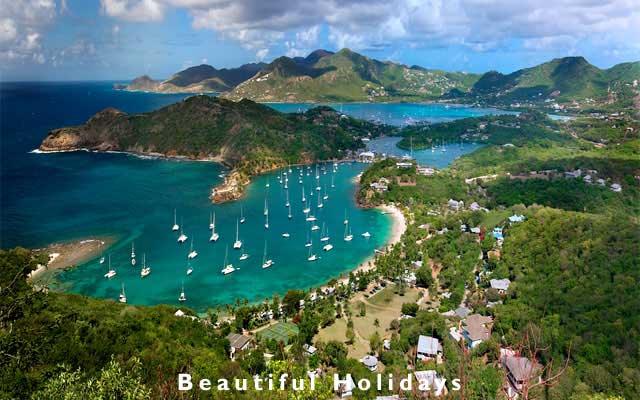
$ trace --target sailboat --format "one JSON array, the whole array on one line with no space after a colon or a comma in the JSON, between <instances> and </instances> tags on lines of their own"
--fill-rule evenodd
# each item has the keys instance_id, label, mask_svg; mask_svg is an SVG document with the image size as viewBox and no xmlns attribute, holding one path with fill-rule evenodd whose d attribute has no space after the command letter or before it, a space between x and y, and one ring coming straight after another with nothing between
<instances>
[{"instance_id":1,"label":"sailboat","mask_svg":"<svg viewBox=\"0 0 640 400\"><path fill-rule=\"evenodd\" d=\"M311 247L312 245L312 241L311 243L309 231L307 231L307 239L305 243L305 247Z\"/></svg>"},{"instance_id":2,"label":"sailboat","mask_svg":"<svg viewBox=\"0 0 640 400\"><path fill-rule=\"evenodd\" d=\"M122 285L122 289L119 298L119 302L122 303L126 303L127 301L127 300L124 287L124 282Z\"/></svg>"},{"instance_id":3,"label":"sailboat","mask_svg":"<svg viewBox=\"0 0 640 400\"><path fill-rule=\"evenodd\" d=\"M246 220L244 216L243 215L243 208L241 205L240 216L240 224L243 224Z\"/></svg>"},{"instance_id":4,"label":"sailboat","mask_svg":"<svg viewBox=\"0 0 640 400\"><path fill-rule=\"evenodd\" d=\"M219 234L217 232L216 234L215 228L216 222L215 224L216 218L215 212L214 214L213 212L212 225L212 233L210 239L210 241L216 242L219 238Z\"/></svg>"},{"instance_id":5,"label":"sailboat","mask_svg":"<svg viewBox=\"0 0 640 400\"><path fill-rule=\"evenodd\" d=\"M322 228L320 241L323 242L328 241L330 238L328 232L328 226L326 230L325 229L325 223L323 222Z\"/></svg>"},{"instance_id":6,"label":"sailboat","mask_svg":"<svg viewBox=\"0 0 640 400\"><path fill-rule=\"evenodd\" d=\"M184 283L182 283L182 287L179 299L177 299L181 302L187 301L186 300L186 298L184 290Z\"/></svg>"},{"instance_id":7,"label":"sailboat","mask_svg":"<svg viewBox=\"0 0 640 400\"><path fill-rule=\"evenodd\" d=\"M269 217L268 213L266 214L265 215L265 223L264 225L265 229L269 229Z\"/></svg>"},{"instance_id":8,"label":"sailboat","mask_svg":"<svg viewBox=\"0 0 640 400\"><path fill-rule=\"evenodd\" d=\"M334 175L332 175L331 178L331 188L335 188L334 179Z\"/></svg>"},{"instance_id":9,"label":"sailboat","mask_svg":"<svg viewBox=\"0 0 640 400\"><path fill-rule=\"evenodd\" d=\"M313 253L312 242L310 247L309 245L309 251L307 260L310 261L315 261L318 259L317 255Z\"/></svg>"},{"instance_id":10,"label":"sailboat","mask_svg":"<svg viewBox=\"0 0 640 400\"><path fill-rule=\"evenodd\" d=\"M333 249L333 245L329 243L327 243L327 244L323 246L323 251L327 251L327 252Z\"/></svg>"},{"instance_id":11,"label":"sailboat","mask_svg":"<svg viewBox=\"0 0 640 400\"><path fill-rule=\"evenodd\" d=\"M343 224L347 225L349 222L347 215L347 211L345 208L345 214L344 212L345 218L344 216Z\"/></svg>"},{"instance_id":12,"label":"sailboat","mask_svg":"<svg viewBox=\"0 0 640 400\"><path fill-rule=\"evenodd\" d=\"M323 200L327 200L329 197L327 193L327 188L325 183L324 187L324 191Z\"/></svg>"},{"instance_id":13,"label":"sailboat","mask_svg":"<svg viewBox=\"0 0 640 400\"><path fill-rule=\"evenodd\" d=\"M268 205L266 197L265 199L264 205L264 209L263 213L265 216L268 215Z\"/></svg>"},{"instance_id":14,"label":"sailboat","mask_svg":"<svg viewBox=\"0 0 640 400\"><path fill-rule=\"evenodd\" d=\"M100 264L104 264L105 260L104 254L104 250L103 249L102 254L99 261ZM103 247L103 241L100 246L102 249Z\"/></svg>"},{"instance_id":15,"label":"sailboat","mask_svg":"<svg viewBox=\"0 0 640 400\"><path fill-rule=\"evenodd\" d=\"M442 152L446 152L446 149L444 139L442 141L442 146L441 150Z\"/></svg>"},{"instance_id":16,"label":"sailboat","mask_svg":"<svg viewBox=\"0 0 640 400\"><path fill-rule=\"evenodd\" d=\"M180 227L177 223L176 213L176 209L174 209L174 223L172 227L172 231L177 231L181 228Z\"/></svg>"},{"instance_id":17,"label":"sailboat","mask_svg":"<svg viewBox=\"0 0 640 400\"><path fill-rule=\"evenodd\" d=\"M267 243L265 240L265 242L262 267L263 269L268 268L272 266L274 262L270 259L267 259Z\"/></svg>"},{"instance_id":18,"label":"sailboat","mask_svg":"<svg viewBox=\"0 0 640 400\"><path fill-rule=\"evenodd\" d=\"M322 200L321 202L321 197L319 194L317 198L318 199L317 202L317 208L323 208L323 205L324 207Z\"/></svg>"},{"instance_id":19,"label":"sailboat","mask_svg":"<svg viewBox=\"0 0 640 400\"><path fill-rule=\"evenodd\" d=\"M304 187L302 187L302 202L304 203L306 202L306 198L305 194Z\"/></svg>"},{"instance_id":20,"label":"sailboat","mask_svg":"<svg viewBox=\"0 0 640 400\"><path fill-rule=\"evenodd\" d=\"M347 223L345 226L344 242L345 241L350 241L353 239L353 235L351 234L351 230L350 230L348 222Z\"/></svg>"},{"instance_id":21,"label":"sailboat","mask_svg":"<svg viewBox=\"0 0 640 400\"><path fill-rule=\"evenodd\" d=\"M189 258L187 259L192 259L196 257L197 257L198 253L193 248L193 237L191 241L190 252L187 257Z\"/></svg>"},{"instance_id":22,"label":"sailboat","mask_svg":"<svg viewBox=\"0 0 640 400\"><path fill-rule=\"evenodd\" d=\"M290 209L289 207L288 214L288 219L292 219L291 207Z\"/></svg>"},{"instance_id":23,"label":"sailboat","mask_svg":"<svg viewBox=\"0 0 640 400\"><path fill-rule=\"evenodd\" d=\"M108 272L105 274L104 275L105 278L109 279L115 276L116 274L116 270L111 268L110 256L109 254L108 261Z\"/></svg>"},{"instance_id":24,"label":"sailboat","mask_svg":"<svg viewBox=\"0 0 640 400\"><path fill-rule=\"evenodd\" d=\"M184 233L181 226L180 231L181 233L177 240L180 243L184 243L188 238Z\"/></svg>"},{"instance_id":25,"label":"sailboat","mask_svg":"<svg viewBox=\"0 0 640 400\"><path fill-rule=\"evenodd\" d=\"M136 262L135 257L134 243L132 242L131 259L131 265L134 266L135 266Z\"/></svg>"},{"instance_id":26,"label":"sailboat","mask_svg":"<svg viewBox=\"0 0 640 400\"><path fill-rule=\"evenodd\" d=\"M238 220L237 222L236 235L236 239L233 245L233 248L236 249L240 249L242 246L242 241L239 240L239 229Z\"/></svg>"},{"instance_id":27,"label":"sailboat","mask_svg":"<svg viewBox=\"0 0 640 400\"><path fill-rule=\"evenodd\" d=\"M310 208L307 202L305 205L305 209L304 207L303 212L305 214L308 214L310 212Z\"/></svg>"},{"instance_id":28,"label":"sailboat","mask_svg":"<svg viewBox=\"0 0 640 400\"><path fill-rule=\"evenodd\" d=\"M213 220L213 216L211 212L210 213L210 217L209 230L213 230L215 226L215 224Z\"/></svg>"},{"instance_id":29,"label":"sailboat","mask_svg":"<svg viewBox=\"0 0 640 400\"><path fill-rule=\"evenodd\" d=\"M236 270L232 264L227 264L228 251L228 247L226 247L225 251L225 255L224 259L223 268L221 271L222 274L225 275L229 274L235 271Z\"/></svg>"},{"instance_id":30,"label":"sailboat","mask_svg":"<svg viewBox=\"0 0 640 400\"><path fill-rule=\"evenodd\" d=\"M143 278L147 276L151 273L151 271L150 267L147 267L146 264L146 256L147 255L143 254L143 262L141 271L140 276L141 274L141 278Z\"/></svg>"},{"instance_id":31,"label":"sailboat","mask_svg":"<svg viewBox=\"0 0 640 400\"><path fill-rule=\"evenodd\" d=\"M368 238L372 235L367 231L363 233L362 232L362 236L366 238Z\"/></svg>"},{"instance_id":32,"label":"sailboat","mask_svg":"<svg viewBox=\"0 0 640 400\"><path fill-rule=\"evenodd\" d=\"M265 185L266 188L269 188L270 187L270 183L268 179L267 180L267 181Z\"/></svg>"},{"instance_id":33,"label":"sailboat","mask_svg":"<svg viewBox=\"0 0 640 400\"><path fill-rule=\"evenodd\" d=\"M316 231L320 229L321 228L317 225L314 225L311 227L311 231Z\"/></svg>"},{"instance_id":34,"label":"sailboat","mask_svg":"<svg viewBox=\"0 0 640 400\"><path fill-rule=\"evenodd\" d=\"M286 198L285 207L290 207L289 194L288 189L286 192Z\"/></svg>"},{"instance_id":35,"label":"sailboat","mask_svg":"<svg viewBox=\"0 0 640 400\"><path fill-rule=\"evenodd\" d=\"M191 275L193 272L193 268L190 263L188 263L188 267L186 273L187 276Z\"/></svg>"},{"instance_id":36,"label":"sailboat","mask_svg":"<svg viewBox=\"0 0 640 400\"><path fill-rule=\"evenodd\" d=\"M285 233L282 233L282 237L285 238L289 238L290 236L291 235L287 232L283 232Z\"/></svg>"},{"instance_id":37,"label":"sailboat","mask_svg":"<svg viewBox=\"0 0 640 400\"><path fill-rule=\"evenodd\" d=\"M316 217L312 215L309 215L306 217L306 221L311 222L316 221L317 219Z\"/></svg>"},{"instance_id":38,"label":"sailboat","mask_svg":"<svg viewBox=\"0 0 640 400\"><path fill-rule=\"evenodd\" d=\"M243 253L239 258L240 261L243 261L249 258L249 255L247 253Z\"/></svg>"}]
</instances>

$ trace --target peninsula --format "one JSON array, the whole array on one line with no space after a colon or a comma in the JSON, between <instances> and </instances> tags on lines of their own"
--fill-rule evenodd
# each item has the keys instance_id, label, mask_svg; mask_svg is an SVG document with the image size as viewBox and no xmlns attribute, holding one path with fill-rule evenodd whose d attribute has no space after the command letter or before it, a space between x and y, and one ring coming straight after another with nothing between
<instances>
[{"instance_id":1,"label":"peninsula","mask_svg":"<svg viewBox=\"0 0 640 400\"><path fill-rule=\"evenodd\" d=\"M40 151L46 152L84 149L94 151L117 151L220 162L231 169L223 184L212 191L212 199L215 203L238 199L252 176L291 164L308 163L320 160L342 159L363 146L361 138L394 133L396 128L356 119L342 114L328 107L317 107L302 113L286 114L249 100L235 102L221 98L198 95L149 113L139 114L128 114L113 108L106 109L93 116L83 125L56 129L50 132L40 145Z\"/></svg>"}]
</instances>

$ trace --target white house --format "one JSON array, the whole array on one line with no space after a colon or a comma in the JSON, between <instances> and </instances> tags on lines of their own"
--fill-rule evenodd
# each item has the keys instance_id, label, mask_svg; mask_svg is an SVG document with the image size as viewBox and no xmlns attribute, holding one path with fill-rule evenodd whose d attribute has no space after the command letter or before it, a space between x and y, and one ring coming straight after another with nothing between
<instances>
[{"instance_id":1,"label":"white house","mask_svg":"<svg viewBox=\"0 0 640 400\"><path fill-rule=\"evenodd\" d=\"M466 341L469 348L474 348L484 341L488 340L490 338L492 322L492 318L488 316L483 316L478 314L474 314L468 316L465 320L462 329L462 334Z\"/></svg>"},{"instance_id":2,"label":"white house","mask_svg":"<svg viewBox=\"0 0 640 400\"><path fill-rule=\"evenodd\" d=\"M369 370L373 372L377 370L378 362L378 361L376 357L372 355L366 355L366 356L360 359L360 360Z\"/></svg>"},{"instance_id":3,"label":"white house","mask_svg":"<svg viewBox=\"0 0 640 400\"><path fill-rule=\"evenodd\" d=\"M613 183L610 187L611 190L615 192L621 192L622 190L622 189L621 185L617 183Z\"/></svg>"},{"instance_id":4,"label":"white house","mask_svg":"<svg viewBox=\"0 0 640 400\"><path fill-rule=\"evenodd\" d=\"M492 288L498 291L499 293L504 294L508 290L510 283L511 283L509 279L505 278L503 279L491 279L490 282L491 288Z\"/></svg>"},{"instance_id":5,"label":"white house","mask_svg":"<svg viewBox=\"0 0 640 400\"><path fill-rule=\"evenodd\" d=\"M305 354L309 355L310 356L315 354L317 350L318 349L313 346L308 344L304 344L303 347L304 352L305 350Z\"/></svg>"},{"instance_id":6,"label":"white house","mask_svg":"<svg viewBox=\"0 0 640 400\"><path fill-rule=\"evenodd\" d=\"M442 353L442 347L438 339L428 336L419 335L419 338L417 348L417 358L420 360L434 358L436 358L438 354Z\"/></svg>"},{"instance_id":7,"label":"white house","mask_svg":"<svg viewBox=\"0 0 640 400\"><path fill-rule=\"evenodd\" d=\"M508 218L511 223L516 223L524 221L525 217L523 215L519 215L515 214Z\"/></svg>"},{"instance_id":8,"label":"white house","mask_svg":"<svg viewBox=\"0 0 640 400\"><path fill-rule=\"evenodd\" d=\"M458 211L463 209L464 207L464 201L460 200L461 201L452 200L454 199L449 199L448 203L447 203L450 208L455 210Z\"/></svg>"},{"instance_id":9,"label":"white house","mask_svg":"<svg viewBox=\"0 0 640 400\"><path fill-rule=\"evenodd\" d=\"M419 384L418 386L423 386L428 385L429 391L434 394L438 395L441 393L436 393L437 386L436 381L442 381L435 370L423 370L421 371L415 371L414 376L416 380Z\"/></svg>"}]
</instances>

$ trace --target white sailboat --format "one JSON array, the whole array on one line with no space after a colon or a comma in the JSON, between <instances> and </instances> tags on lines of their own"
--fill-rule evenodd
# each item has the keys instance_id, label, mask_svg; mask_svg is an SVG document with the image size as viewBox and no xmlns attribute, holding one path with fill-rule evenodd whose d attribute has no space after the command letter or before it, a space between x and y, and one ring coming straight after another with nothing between
<instances>
[{"instance_id":1,"label":"white sailboat","mask_svg":"<svg viewBox=\"0 0 640 400\"><path fill-rule=\"evenodd\" d=\"M316 221L317 219L316 217L312 215L309 215L306 217L306 221L311 222Z\"/></svg>"},{"instance_id":2,"label":"white sailboat","mask_svg":"<svg viewBox=\"0 0 640 400\"><path fill-rule=\"evenodd\" d=\"M181 302L187 301L186 300L186 298L184 290L184 283L182 283L182 287L180 295L178 300Z\"/></svg>"},{"instance_id":3,"label":"white sailboat","mask_svg":"<svg viewBox=\"0 0 640 400\"><path fill-rule=\"evenodd\" d=\"M330 237L329 236L328 230L328 226L325 230L325 223L323 222L322 228L320 241L323 242L329 241Z\"/></svg>"},{"instance_id":4,"label":"white sailboat","mask_svg":"<svg viewBox=\"0 0 640 400\"><path fill-rule=\"evenodd\" d=\"M285 207L290 207L289 195L289 191L287 189L286 194L286 198Z\"/></svg>"},{"instance_id":5,"label":"white sailboat","mask_svg":"<svg viewBox=\"0 0 640 400\"><path fill-rule=\"evenodd\" d=\"M347 210L345 209L343 224L347 225L349 221L347 215Z\"/></svg>"},{"instance_id":6,"label":"white sailboat","mask_svg":"<svg viewBox=\"0 0 640 400\"><path fill-rule=\"evenodd\" d=\"M305 243L305 247L311 247L312 245L312 241L311 243L309 231L307 231L307 239Z\"/></svg>"},{"instance_id":7,"label":"white sailboat","mask_svg":"<svg viewBox=\"0 0 640 400\"><path fill-rule=\"evenodd\" d=\"M305 209L304 207L303 212L305 214L308 214L310 212L310 208L307 202L305 205Z\"/></svg>"},{"instance_id":8,"label":"white sailboat","mask_svg":"<svg viewBox=\"0 0 640 400\"><path fill-rule=\"evenodd\" d=\"M243 261L249 258L249 255L247 253L243 253L239 258L240 261Z\"/></svg>"},{"instance_id":9,"label":"white sailboat","mask_svg":"<svg viewBox=\"0 0 640 400\"><path fill-rule=\"evenodd\" d=\"M131 259L131 265L134 266L135 266L136 262L135 257L134 242L132 242Z\"/></svg>"},{"instance_id":10,"label":"white sailboat","mask_svg":"<svg viewBox=\"0 0 640 400\"><path fill-rule=\"evenodd\" d=\"M273 260L269 259L267 259L267 244L265 240L265 242L263 258L262 268L265 269L270 267L274 264Z\"/></svg>"},{"instance_id":11,"label":"white sailboat","mask_svg":"<svg viewBox=\"0 0 640 400\"><path fill-rule=\"evenodd\" d=\"M183 243L188 239L187 235L184 234L182 227L181 226L180 231L181 233L177 240L179 243Z\"/></svg>"},{"instance_id":12,"label":"white sailboat","mask_svg":"<svg viewBox=\"0 0 640 400\"><path fill-rule=\"evenodd\" d=\"M442 142L442 146L441 150L442 152L446 152L445 142L443 138Z\"/></svg>"},{"instance_id":13,"label":"white sailboat","mask_svg":"<svg viewBox=\"0 0 640 400\"><path fill-rule=\"evenodd\" d=\"M233 248L236 249L240 249L242 246L242 241L239 240L239 229L238 220L237 222L236 235L236 239L233 245Z\"/></svg>"},{"instance_id":14,"label":"white sailboat","mask_svg":"<svg viewBox=\"0 0 640 400\"><path fill-rule=\"evenodd\" d=\"M350 242L353 238L353 234L352 236L351 232L348 222L345 226L344 241Z\"/></svg>"},{"instance_id":15,"label":"white sailboat","mask_svg":"<svg viewBox=\"0 0 640 400\"><path fill-rule=\"evenodd\" d=\"M287 232L286 232L282 234L282 237L285 238L289 238L290 236L291 235Z\"/></svg>"},{"instance_id":16,"label":"white sailboat","mask_svg":"<svg viewBox=\"0 0 640 400\"><path fill-rule=\"evenodd\" d=\"M151 273L151 268L146 266L146 254L143 254L143 262L141 271L140 276L141 274L141 278L143 278L147 276Z\"/></svg>"},{"instance_id":17,"label":"white sailboat","mask_svg":"<svg viewBox=\"0 0 640 400\"><path fill-rule=\"evenodd\" d=\"M306 202L306 198L305 194L304 187L302 187L302 202L304 203Z\"/></svg>"},{"instance_id":18,"label":"white sailboat","mask_svg":"<svg viewBox=\"0 0 640 400\"><path fill-rule=\"evenodd\" d=\"M228 251L228 247L226 247L225 251L225 255L224 259L223 268L221 271L222 274L225 275L229 274L235 271L236 270L234 266L231 264L227 264Z\"/></svg>"},{"instance_id":19,"label":"white sailboat","mask_svg":"<svg viewBox=\"0 0 640 400\"><path fill-rule=\"evenodd\" d=\"M240 216L240 224L243 224L246 220L244 216L243 215L243 208L241 205Z\"/></svg>"},{"instance_id":20,"label":"white sailboat","mask_svg":"<svg viewBox=\"0 0 640 400\"><path fill-rule=\"evenodd\" d=\"M193 237L191 241L190 251L187 257L189 258L187 259L193 259L198 256L198 252L193 249Z\"/></svg>"},{"instance_id":21,"label":"white sailboat","mask_svg":"<svg viewBox=\"0 0 640 400\"><path fill-rule=\"evenodd\" d=\"M214 213L210 212L210 217L209 230L213 230L215 226L215 224L213 218L213 214Z\"/></svg>"},{"instance_id":22,"label":"white sailboat","mask_svg":"<svg viewBox=\"0 0 640 400\"><path fill-rule=\"evenodd\" d=\"M333 245L328 243L329 244L324 245L322 250L327 252L333 249Z\"/></svg>"},{"instance_id":23,"label":"white sailboat","mask_svg":"<svg viewBox=\"0 0 640 400\"><path fill-rule=\"evenodd\" d=\"M317 225L314 225L311 227L311 231L316 231L320 229L321 228Z\"/></svg>"},{"instance_id":24,"label":"white sailboat","mask_svg":"<svg viewBox=\"0 0 640 400\"><path fill-rule=\"evenodd\" d=\"M174 209L174 223L172 227L172 231L177 231L181 228L180 227L177 223L176 209Z\"/></svg>"},{"instance_id":25,"label":"white sailboat","mask_svg":"<svg viewBox=\"0 0 640 400\"><path fill-rule=\"evenodd\" d=\"M335 188L334 179L334 175L332 175L331 178L331 188Z\"/></svg>"},{"instance_id":26,"label":"white sailboat","mask_svg":"<svg viewBox=\"0 0 640 400\"><path fill-rule=\"evenodd\" d=\"M108 272L105 274L104 275L105 278L109 279L113 277L117 274L116 270L111 268L110 255L108 257Z\"/></svg>"},{"instance_id":27,"label":"white sailboat","mask_svg":"<svg viewBox=\"0 0 640 400\"><path fill-rule=\"evenodd\" d=\"M193 272L193 268L190 263L188 263L188 267L186 273L187 276L191 275Z\"/></svg>"},{"instance_id":28,"label":"white sailboat","mask_svg":"<svg viewBox=\"0 0 640 400\"><path fill-rule=\"evenodd\" d=\"M321 202L321 197L322 196L318 195L317 200L317 208L323 208L323 205L324 207L322 200Z\"/></svg>"},{"instance_id":29,"label":"white sailboat","mask_svg":"<svg viewBox=\"0 0 640 400\"><path fill-rule=\"evenodd\" d=\"M122 285L122 289L119 298L119 302L122 303L126 303L127 301L126 295L124 287L124 282Z\"/></svg>"},{"instance_id":30,"label":"white sailboat","mask_svg":"<svg viewBox=\"0 0 640 400\"><path fill-rule=\"evenodd\" d=\"M289 207L288 212L288 219L292 219L291 207L290 209Z\"/></svg>"},{"instance_id":31,"label":"white sailboat","mask_svg":"<svg viewBox=\"0 0 640 400\"><path fill-rule=\"evenodd\" d=\"M307 260L311 262L314 261L315 261L318 259L317 255L313 253L312 243L310 247L309 245L309 251Z\"/></svg>"},{"instance_id":32,"label":"white sailboat","mask_svg":"<svg viewBox=\"0 0 640 400\"><path fill-rule=\"evenodd\" d=\"M270 187L270 183L268 178L267 181L265 185L266 188L269 188Z\"/></svg>"},{"instance_id":33,"label":"white sailboat","mask_svg":"<svg viewBox=\"0 0 640 400\"><path fill-rule=\"evenodd\" d=\"M328 197L326 185L325 183L324 187L324 191L323 200L328 200L329 196Z\"/></svg>"},{"instance_id":34,"label":"white sailboat","mask_svg":"<svg viewBox=\"0 0 640 400\"><path fill-rule=\"evenodd\" d=\"M104 264L105 260L104 253L104 251L102 251L102 254L99 261L100 264ZM101 244L101 249L103 246L103 244Z\"/></svg>"},{"instance_id":35,"label":"white sailboat","mask_svg":"<svg viewBox=\"0 0 640 400\"><path fill-rule=\"evenodd\" d=\"M268 203L266 197L265 199L264 205L264 209L263 213L265 216L268 215Z\"/></svg>"},{"instance_id":36,"label":"white sailboat","mask_svg":"<svg viewBox=\"0 0 640 400\"><path fill-rule=\"evenodd\" d=\"M265 215L265 223L264 225L265 229L269 229L269 217L268 213L266 214Z\"/></svg>"},{"instance_id":37,"label":"white sailboat","mask_svg":"<svg viewBox=\"0 0 640 400\"><path fill-rule=\"evenodd\" d=\"M216 217L215 213L213 213L212 224L212 232L211 236L209 240L215 242L219 239L219 235L215 230L216 222Z\"/></svg>"},{"instance_id":38,"label":"white sailboat","mask_svg":"<svg viewBox=\"0 0 640 400\"><path fill-rule=\"evenodd\" d=\"M366 238L368 238L372 235L367 231L363 233L362 232L362 236Z\"/></svg>"}]
</instances>

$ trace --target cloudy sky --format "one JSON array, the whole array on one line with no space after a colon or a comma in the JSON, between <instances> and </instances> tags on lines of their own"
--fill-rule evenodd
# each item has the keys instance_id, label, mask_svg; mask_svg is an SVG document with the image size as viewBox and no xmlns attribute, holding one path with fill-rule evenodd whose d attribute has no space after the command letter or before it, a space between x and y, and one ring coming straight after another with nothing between
<instances>
[{"instance_id":1,"label":"cloudy sky","mask_svg":"<svg viewBox=\"0 0 640 400\"><path fill-rule=\"evenodd\" d=\"M348 47L374 58L449 70L481 72L492 69L508 72L561 56L582 55L597 66L605 68L620 62L640 60L640 0L250 0L0 0L0 80L46 80L129 79L145 73L155 78L163 78L184 67L205 63L218 67L230 67L253 61L269 61L280 55L303 55L317 48L333 50Z\"/></svg>"}]
</instances>

